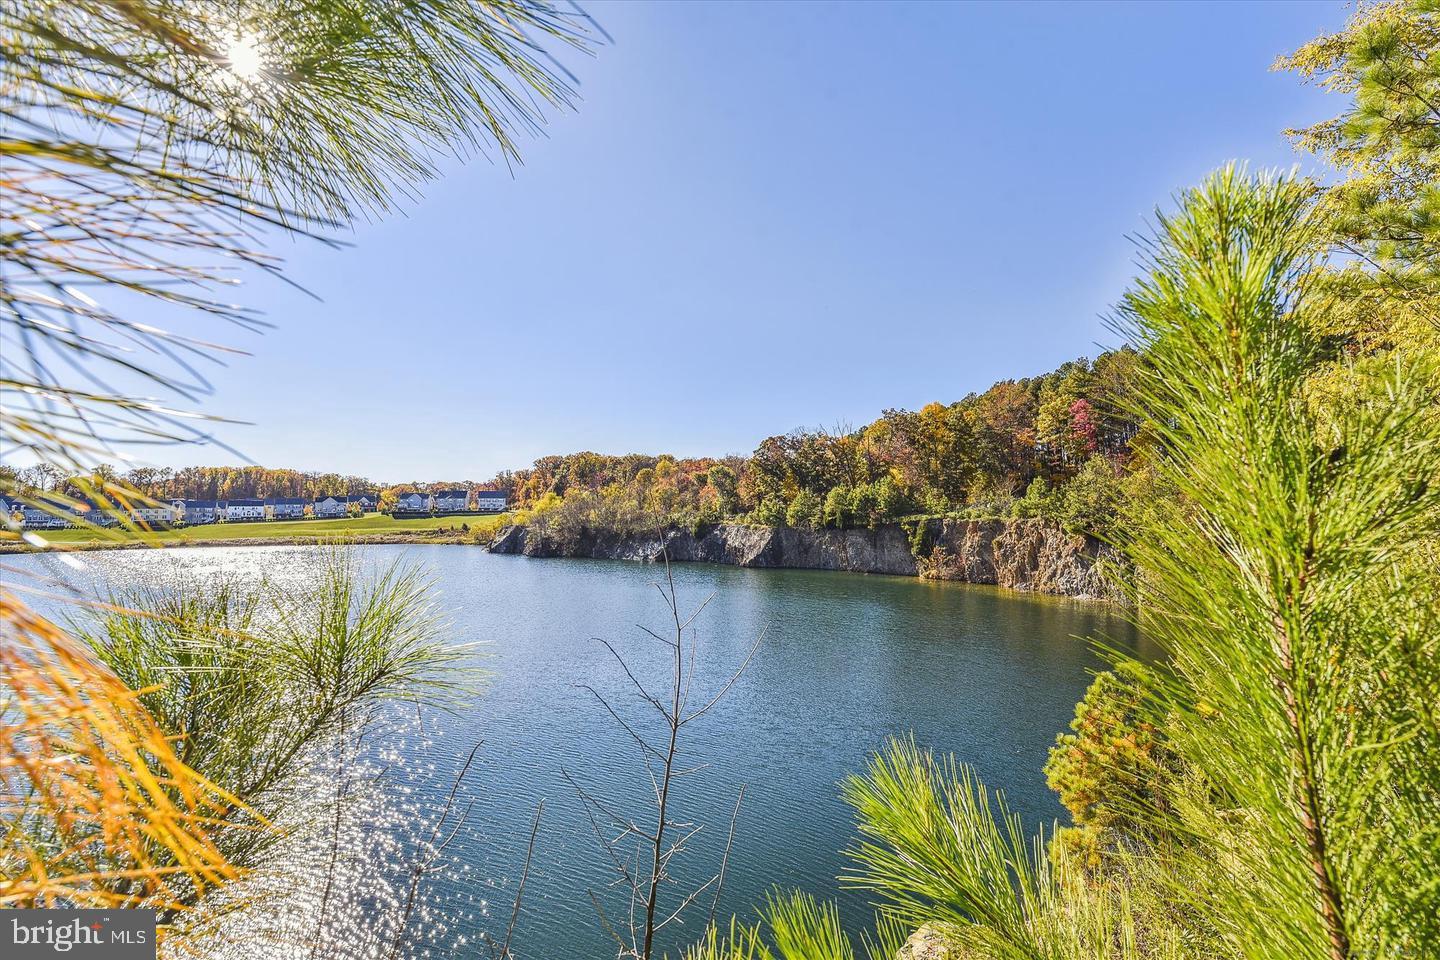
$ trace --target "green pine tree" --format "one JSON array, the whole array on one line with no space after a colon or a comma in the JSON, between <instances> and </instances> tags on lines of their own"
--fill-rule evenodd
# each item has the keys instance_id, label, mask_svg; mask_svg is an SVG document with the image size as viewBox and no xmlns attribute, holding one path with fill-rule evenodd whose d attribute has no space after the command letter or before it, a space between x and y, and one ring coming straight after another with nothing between
<instances>
[{"instance_id":1,"label":"green pine tree","mask_svg":"<svg viewBox=\"0 0 1440 960\"><path fill-rule=\"evenodd\" d=\"M1354 404L1321 418L1301 389L1325 353L1309 312L1327 303L1314 295L1317 219L1308 184L1274 176L1249 177L1232 165L1182 197L1178 213L1160 218L1147 272L1124 302L1123 316L1148 360L1137 403L1153 417L1158 481L1177 491L1186 512L1142 519L1124 545L1145 574L1145 628L1169 655L1154 681L1143 686L1146 716L1163 717L1165 743L1185 772L1160 803L1128 803L1131 835L1151 838L1129 846L1115 870L1092 876L1051 833L1030 837L969 770L899 741L844 787L862 834L850 880L879 894L890 923L936 923L972 958L1229 958L1301 960L1429 956L1440 939L1440 599L1436 543L1440 528L1440 409L1434 355L1400 350ZM830 932L823 916L806 914L805 935L774 948L786 960L824 956ZM711 950L696 957L772 956Z\"/></svg>"}]
</instances>

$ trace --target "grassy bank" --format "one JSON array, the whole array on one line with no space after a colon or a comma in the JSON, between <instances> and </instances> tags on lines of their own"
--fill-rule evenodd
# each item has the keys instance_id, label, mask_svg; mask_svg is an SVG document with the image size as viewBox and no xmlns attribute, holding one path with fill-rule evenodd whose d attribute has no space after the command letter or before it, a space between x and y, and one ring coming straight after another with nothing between
<instances>
[{"instance_id":1,"label":"grassy bank","mask_svg":"<svg viewBox=\"0 0 1440 960\"><path fill-rule=\"evenodd\" d=\"M54 544L92 549L135 545L144 542L176 546L181 545L310 542L320 540L353 540L359 542L456 542L486 539L510 520L508 514L447 516L394 519L382 514L371 514L356 518L212 524L158 531L143 535L117 530L70 529L36 531L47 541Z\"/></svg>"}]
</instances>

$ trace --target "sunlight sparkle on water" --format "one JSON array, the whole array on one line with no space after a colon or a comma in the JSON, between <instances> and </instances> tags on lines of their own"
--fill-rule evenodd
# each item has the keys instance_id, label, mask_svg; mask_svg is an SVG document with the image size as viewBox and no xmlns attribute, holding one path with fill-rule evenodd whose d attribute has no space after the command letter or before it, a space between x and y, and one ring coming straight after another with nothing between
<instances>
[{"instance_id":1,"label":"sunlight sparkle on water","mask_svg":"<svg viewBox=\"0 0 1440 960\"><path fill-rule=\"evenodd\" d=\"M509 888L510 879L479 876L472 865L448 856L433 830L442 813L425 783L439 776L432 762L415 761L429 751L428 733L418 719L401 711L368 729L365 750L330 742L312 753L308 780L293 790L274 827L282 838L256 868L240 880L213 891L195 917L221 919L187 928L183 915L160 953L162 960L306 960L386 960L461 955L462 948L489 933L490 904L478 891L495 886ZM447 829L468 833L472 843L481 842L480 826L452 815ZM428 861L436 870L424 870L412 904L407 893L412 869ZM456 794L467 811L478 798L477 785L462 785Z\"/></svg>"}]
</instances>

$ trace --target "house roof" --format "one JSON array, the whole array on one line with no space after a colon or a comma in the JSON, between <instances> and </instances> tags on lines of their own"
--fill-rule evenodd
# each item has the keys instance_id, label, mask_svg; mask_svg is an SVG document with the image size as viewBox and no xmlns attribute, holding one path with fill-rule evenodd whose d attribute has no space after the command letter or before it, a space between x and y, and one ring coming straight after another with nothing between
<instances>
[{"instance_id":1,"label":"house roof","mask_svg":"<svg viewBox=\"0 0 1440 960\"><path fill-rule=\"evenodd\" d=\"M219 501L213 500L179 498L171 502L180 504L187 509L219 509Z\"/></svg>"},{"instance_id":2,"label":"house roof","mask_svg":"<svg viewBox=\"0 0 1440 960\"><path fill-rule=\"evenodd\" d=\"M65 498L52 495L46 496L41 495L28 503L18 498L12 499L0 498L0 503L12 509L20 508L42 511L54 511L75 515L107 509L80 498ZM113 509L118 509L120 505L116 504Z\"/></svg>"},{"instance_id":3,"label":"house roof","mask_svg":"<svg viewBox=\"0 0 1440 960\"><path fill-rule=\"evenodd\" d=\"M338 503L344 503L346 498L342 495L326 495L313 498L313 503L321 503L328 500L332 500Z\"/></svg>"},{"instance_id":4,"label":"house roof","mask_svg":"<svg viewBox=\"0 0 1440 960\"><path fill-rule=\"evenodd\" d=\"M468 499L469 491L465 490L442 490L434 492L434 496L438 498L449 499L464 498Z\"/></svg>"},{"instance_id":5,"label":"house roof","mask_svg":"<svg viewBox=\"0 0 1440 960\"><path fill-rule=\"evenodd\" d=\"M28 502L17 499L8 502L11 509L16 509L53 516L59 514L78 515L102 509L94 506L84 500L41 495ZM136 503L135 507L146 507L150 504ZM165 509L169 509L168 505L162 504ZM118 503L114 509L119 509Z\"/></svg>"},{"instance_id":6,"label":"house roof","mask_svg":"<svg viewBox=\"0 0 1440 960\"><path fill-rule=\"evenodd\" d=\"M505 499L506 495L504 491L496 490L480 490L476 492L476 496L481 499Z\"/></svg>"},{"instance_id":7,"label":"house roof","mask_svg":"<svg viewBox=\"0 0 1440 960\"><path fill-rule=\"evenodd\" d=\"M266 498L264 502L268 505L276 506L281 505L303 505L308 501L302 497L278 497L276 498Z\"/></svg>"},{"instance_id":8,"label":"house roof","mask_svg":"<svg viewBox=\"0 0 1440 960\"><path fill-rule=\"evenodd\" d=\"M237 506L244 507L249 507L264 506L264 501L260 499L250 498L244 498L240 499L231 499L227 501L227 507L233 507Z\"/></svg>"}]
</instances>

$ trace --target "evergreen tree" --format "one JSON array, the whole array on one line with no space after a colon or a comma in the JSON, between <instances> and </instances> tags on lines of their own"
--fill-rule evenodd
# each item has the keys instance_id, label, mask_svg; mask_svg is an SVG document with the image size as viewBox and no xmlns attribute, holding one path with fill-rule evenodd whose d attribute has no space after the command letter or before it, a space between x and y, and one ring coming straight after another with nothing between
<instances>
[{"instance_id":1,"label":"evergreen tree","mask_svg":"<svg viewBox=\"0 0 1440 960\"><path fill-rule=\"evenodd\" d=\"M1316 220L1307 217L1308 190L1299 182L1266 177L1250 180L1230 167L1187 196L1181 214L1162 219L1150 270L1124 307L1149 362L1141 393L1165 452L1156 469L1192 508L1190 517L1137 530L1130 555L1148 573L1148 630L1169 652L1173 679L1161 688L1170 742L1205 784L1179 810L1179 828L1200 842L1167 870L1172 894L1192 906L1237 957L1287 958L1415 955L1440 941L1440 834L1440 728L1435 723L1440 617L1433 552L1440 517L1440 431L1433 354L1400 352L1352 406L1323 421L1303 399L1303 383L1324 351L1309 313L1325 302L1312 298Z\"/></svg>"},{"instance_id":2,"label":"evergreen tree","mask_svg":"<svg viewBox=\"0 0 1440 960\"><path fill-rule=\"evenodd\" d=\"M434 0L421 4L368 0L185 2L158 0L38 0L0 4L0 112L6 129L0 174L7 223L0 283L0 401L5 407L0 436L8 450L78 475L123 443L210 441L208 424L170 406L192 403L211 389L198 360L213 359L216 320L254 331L266 325L220 290L232 284L235 263L279 276L281 263L264 246L275 234L325 239L330 230L393 209L435 173L436 157L488 150L516 162L518 135L537 128L549 108L570 105L574 95L545 45L587 44L585 16L538 0ZM190 328L168 331L134 317L148 308L179 307ZM171 403L136 397L160 391Z\"/></svg>"},{"instance_id":3,"label":"evergreen tree","mask_svg":"<svg viewBox=\"0 0 1440 960\"><path fill-rule=\"evenodd\" d=\"M1117 715L1163 717L1165 746L1185 773L1167 785L1165 802L1144 802L1137 752L1126 749L1059 773L1088 818L1097 811L1084 794L1102 764L1115 784L1130 773L1127 821L1154 840L1133 846L1114 874L1089 876L1067 845L1032 839L966 768L897 741L844 787L861 823L852 881L879 894L889 921L913 926L934 922L976 958L1228 958L1302 960L1429 956L1440 936L1440 623L1436 538L1440 522L1440 407L1433 353L1399 350L1357 403L1333 417L1319 418L1301 389L1325 351L1310 313L1328 302L1313 295L1318 231L1307 184L1229 167L1182 197L1179 213L1161 218L1147 273L1126 300L1122 313L1148 360L1136 400L1155 418L1157 482L1178 492L1183 513L1145 518L1124 545L1146 574L1145 627L1169 654L1153 683L1130 689ZM826 957L832 932L821 914L808 914L803 934L768 948L762 928L729 953L704 948L695 957Z\"/></svg>"},{"instance_id":4,"label":"evergreen tree","mask_svg":"<svg viewBox=\"0 0 1440 960\"><path fill-rule=\"evenodd\" d=\"M1361 350L1387 349L1398 343L1440 345L1440 67L1440 6L1432 0L1393 0L1362 3L1344 30L1318 38L1275 64L1329 90L1350 95L1350 104L1339 116L1290 133L1299 147L1315 153L1342 171L1343 180L1322 192L1320 209L1327 222L1326 239L1336 243L1350 256L1342 269L1332 270L1327 283L1333 299L1321 319L1325 331Z\"/></svg>"}]
</instances>

